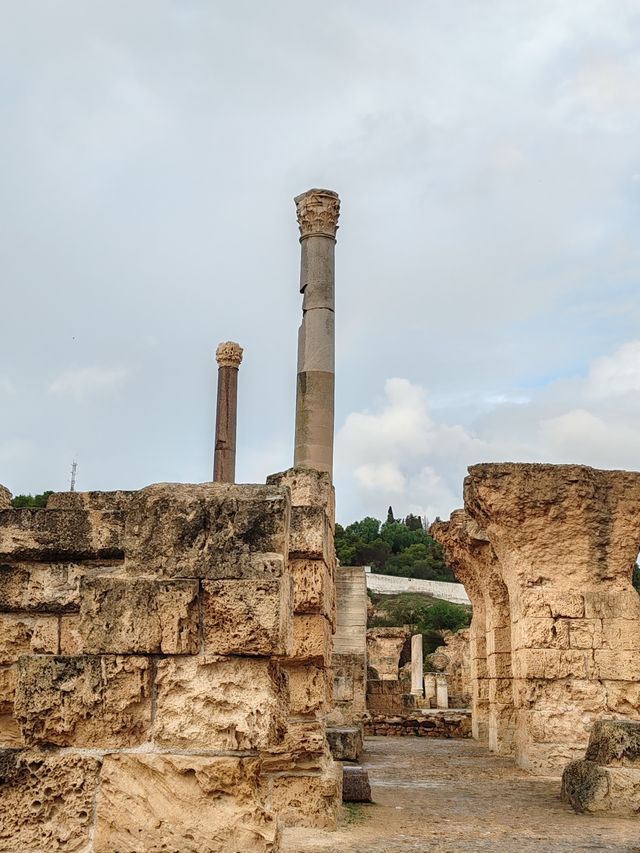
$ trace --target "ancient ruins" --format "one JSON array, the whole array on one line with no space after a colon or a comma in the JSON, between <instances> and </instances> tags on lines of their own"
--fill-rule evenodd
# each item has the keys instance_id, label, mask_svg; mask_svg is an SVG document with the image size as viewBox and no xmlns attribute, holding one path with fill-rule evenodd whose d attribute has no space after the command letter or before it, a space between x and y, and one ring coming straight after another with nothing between
<instances>
[{"instance_id":1,"label":"ancient ruins","mask_svg":"<svg viewBox=\"0 0 640 853\"><path fill-rule=\"evenodd\" d=\"M573 465L483 464L471 467L464 488L464 507L430 528L473 603L471 628L446 637L445 645L425 658L422 635L403 628L368 628L365 568L337 566L334 544L335 498L332 480L334 412L334 253L340 201L332 191L314 189L296 198L301 247L302 322L299 333L294 467L253 485L235 485L237 380L243 350L233 341L219 345L214 483L151 485L138 491L55 493L43 509L13 509L9 490L0 486L0 847L6 853L105 853L278 851L284 827L336 829L342 798L368 801L371 791L365 770L357 765L365 734L473 738L534 774L561 777L564 799L580 812L638 814L640 800L640 599L630 580L640 546L640 474Z\"/></svg>"}]
</instances>

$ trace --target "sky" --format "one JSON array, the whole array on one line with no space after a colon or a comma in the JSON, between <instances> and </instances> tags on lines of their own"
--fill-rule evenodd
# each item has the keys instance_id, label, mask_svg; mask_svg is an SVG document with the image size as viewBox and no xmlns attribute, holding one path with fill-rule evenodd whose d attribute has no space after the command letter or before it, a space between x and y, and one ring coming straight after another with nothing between
<instances>
[{"instance_id":1,"label":"sky","mask_svg":"<svg viewBox=\"0 0 640 853\"><path fill-rule=\"evenodd\" d=\"M292 464L297 330L300 321L299 248L293 196L317 185L338 191L343 202L336 251L336 484L339 521L412 513L444 517L460 504L466 466L481 461L543 461L640 470L640 6L636 0L403 0L326 0L322 3L189 0L0 1L0 334L0 481L14 493L68 489L71 463L78 460L77 489L140 488L152 482L202 482L211 478L216 384L215 346L235 339L246 349L239 379L237 480L254 483Z\"/></svg>"}]
</instances>

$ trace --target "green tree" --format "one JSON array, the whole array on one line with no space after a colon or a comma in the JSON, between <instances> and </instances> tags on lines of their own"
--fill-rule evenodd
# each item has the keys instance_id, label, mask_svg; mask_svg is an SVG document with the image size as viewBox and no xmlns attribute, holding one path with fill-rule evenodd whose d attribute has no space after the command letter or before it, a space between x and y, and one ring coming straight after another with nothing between
<instances>
[{"instance_id":1,"label":"green tree","mask_svg":"<svg viewBox=\"0 0 640 853\"><path fill-rule=\"evenodd\" d=\"M11 506L14 508L39 508L46 507L49 495L53 493L51 489L40 494L34 496L30 494L24 495L24 494L14 496L11 501Z\"/></svg>"},{"instance_id":2,"label":"green tree","mask_svg":"<svg viewBox=\"0 0 640 853\"><path fill-rule=\"evenodd\" d=\"M386 518L387 523L393 523L395 520L393 513L392 506L389 506L387 516L387 520Z\"/></svg>"}]
</instances>

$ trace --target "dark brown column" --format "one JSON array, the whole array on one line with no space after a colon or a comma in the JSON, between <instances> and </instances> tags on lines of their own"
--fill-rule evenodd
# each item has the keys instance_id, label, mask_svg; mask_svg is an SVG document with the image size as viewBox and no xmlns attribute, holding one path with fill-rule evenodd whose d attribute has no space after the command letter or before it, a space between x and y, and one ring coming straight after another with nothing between
<instances>
[{"instance_id":1,"label":"dark brown column","mask_svg":"<svg viewBox=\"0 0 640 853\"><path fill-rule=\"evenodd\" d=\"M219 345L216 351L216 358L218 365L218 380L214 463L213 482L235 483L237 404L237 392L238 370L242 360L243 350L236 342L224 342Z\"/></svg>"}]
</instances>

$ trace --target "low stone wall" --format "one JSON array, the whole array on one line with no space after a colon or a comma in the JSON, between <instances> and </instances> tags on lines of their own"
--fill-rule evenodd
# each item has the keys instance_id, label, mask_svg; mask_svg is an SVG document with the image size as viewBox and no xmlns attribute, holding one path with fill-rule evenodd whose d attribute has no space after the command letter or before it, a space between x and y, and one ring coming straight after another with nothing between
<instances>
[{"instance_id":1,"label":"low stone wall","mask_svg":"<svg viewBox=\"0 0 640 853\"><path fill-rule=\"evenodd\" d=\"M341 797L341 776L329 753L324 720L330 705L329 654L335 607L331 485L327 474L289 471L263 486L158 484L136 492L52 494L46 509L0 509L0 851L15 853L179 850L183 853L228 851L276 851L282 824L334 826Z\"/></svg>"},{"instance_id":2,"label":"low stone wall","mask_svg":"<svg viewBox=\"0 0 640 853\"><path fill-rule=\"evenodd\" d=\"M404 712L415 707L416 703L416 697L410 694L406 682L397 680L378 680L368 679L367 684L367 710L372 713L392 714Z\"/></svg>"},{"instance_id":3,"label":"low stone wall","mask_svg":"<svg viewBox=\"0 0 640 853\"><path fill-rule=\"evenodd\" d=\"M365 724L365 735L432 737L445 738L471 738L471 711L464 709L447 710L417 711L397 715L371 714L370 718Z\"/></svg>"}]
</instances>

